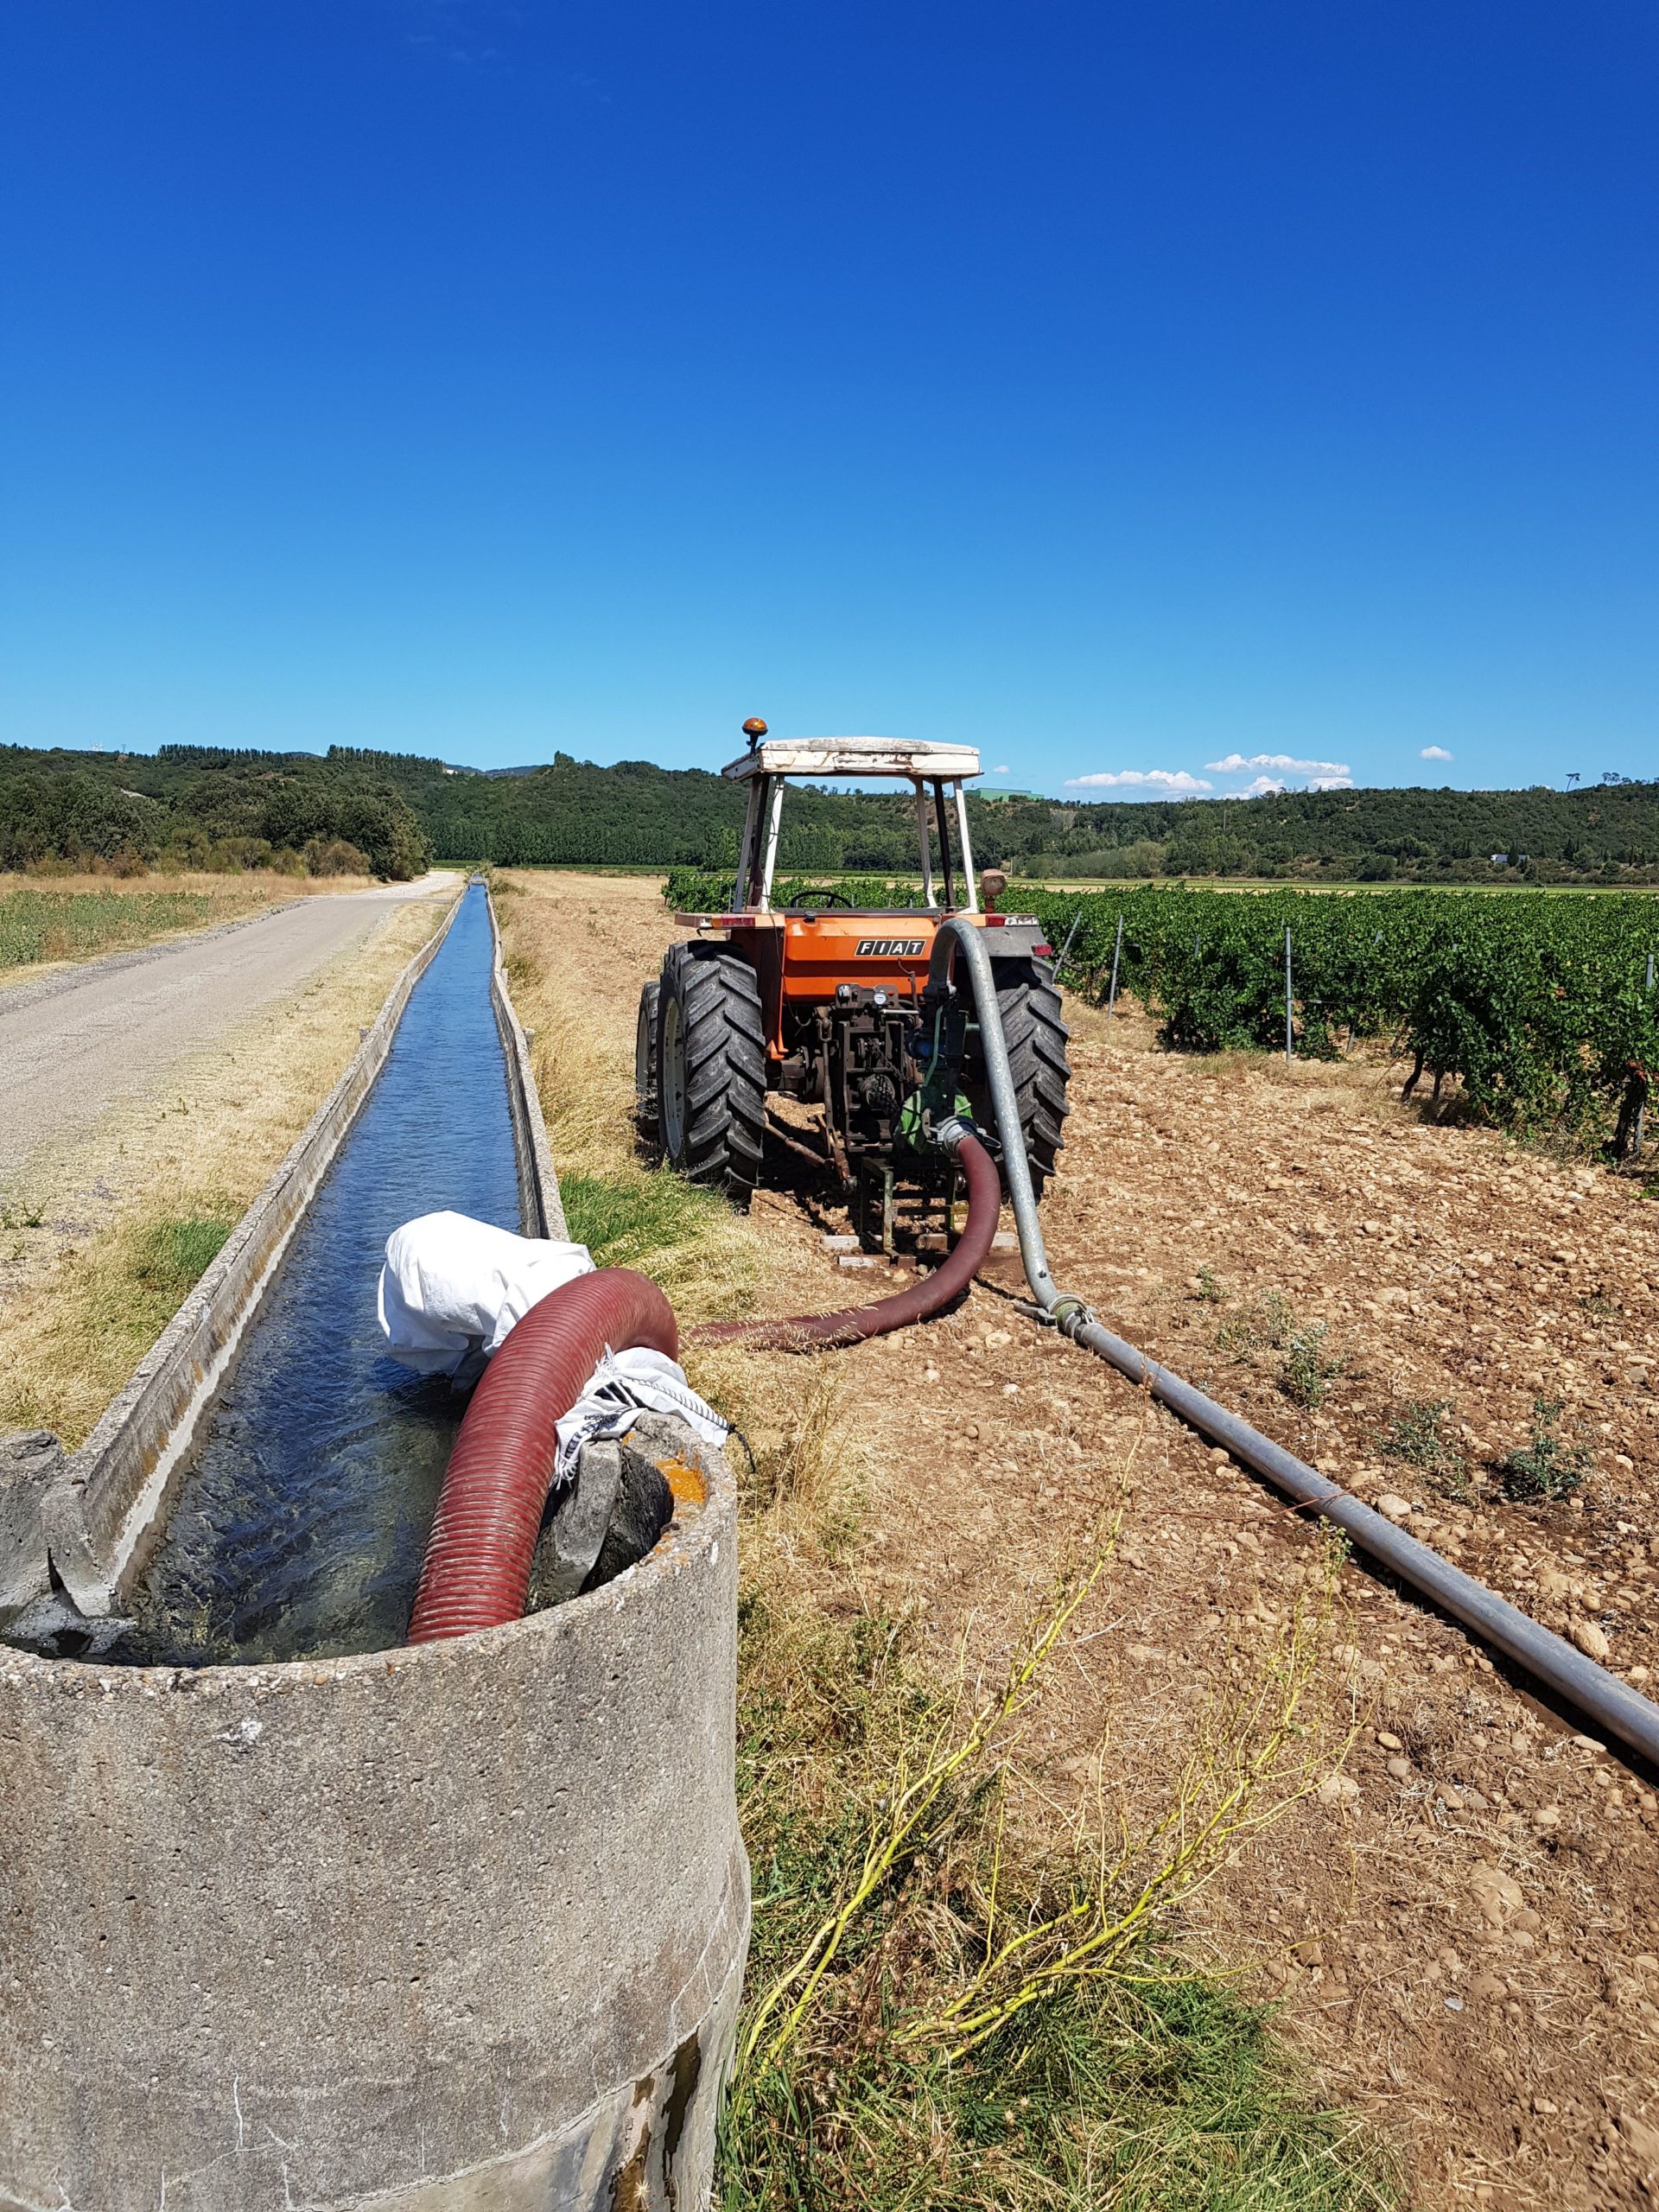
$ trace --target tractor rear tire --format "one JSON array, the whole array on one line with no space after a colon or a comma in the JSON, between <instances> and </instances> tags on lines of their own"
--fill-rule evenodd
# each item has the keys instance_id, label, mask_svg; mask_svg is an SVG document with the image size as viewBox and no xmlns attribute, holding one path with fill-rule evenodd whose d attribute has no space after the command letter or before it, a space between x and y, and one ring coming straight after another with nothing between
<instances>
[{"instance_id":1,"label":"tractor rear tire","mask_svg":"<svg viewBox=\"0 0 1659 2212\"><path fill-rule=\"evenodd\" d=\"M1064 1145L1063 1122L1068 1113L1067 1088L1071 1071L1066 1055L1067 1027L1062 1017L1060 995L1047 966L1032 959L993 961L992 964L1033 1190L1040 1198L1046 1181L1058 1172L1059 1153ZM976 1073L983 1084L982 1059Z\"/></svg>"},{"instance_id":2,"label":"tractor rear tire","mask_svg":"<svg viewBox=\"0 0 1659 2212\"><path fill-rule=\"evenodd\" d=\"M658 1058L658 1004L661 987L660 979L647 982L641 989L637 1022L634 1071L635 1092L634 1122L640 1151L654 1164L660 1157Z\"/></svg>"},{"instance_id":3,"label":"tractor rear tire","mask_svg":"<svg viewBox=\"0 0 1659 2212\"><path fill-rule=\"evenodd\" d=\"M766 1090L766 1036L759 988L754 973L740 957L714 948L689 944L675 947L664 964L657 1009L658 1126L662 1154L689 1181L719 1189L738 1207L746 1208L760 1177Z\"/></svg>"}]
</instances>

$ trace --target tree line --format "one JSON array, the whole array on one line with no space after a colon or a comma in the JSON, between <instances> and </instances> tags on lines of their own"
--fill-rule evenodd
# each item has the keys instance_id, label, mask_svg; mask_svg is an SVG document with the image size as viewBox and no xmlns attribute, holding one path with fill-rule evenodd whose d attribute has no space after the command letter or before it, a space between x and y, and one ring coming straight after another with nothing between
<instances>
[{"instance_id":1,"label":"tree line","mask_svg":"<svg viewBox=\"0 0 1659 2212\"><path fill-rule=\"evenodd\" d=\"M641 760L601 766L559 751L543 766L486 773L410 754L333 747L326 755L167 744L155 754L0 748L0 867L91 860L109 865L359 867L388 877L411 874L431 860L456 864L734 868L745 804L741 788L706 770L669 770ZM1659 783L1628 781L1565 791L1541 785L1500 792L1412 788L1270 794L1249 799L1074 803L1021 795L976 794L969 804L977 857L1020 874L1132 881L1205 876L1314 881L1638 883L1659 881ZM781 864L794 873L907 871L916 866L914 813L907 795L796 789L785 809Z\"/></svg>"},{"instance_id":2,"label":"tree line","mask_svg":"<svg viewBox=\"0 0 1659 2212\"><path fill-rule=\"evenodd\" d=\"M0 868L17 869L55 861L134 873L152 867L221 870L269 866L315 874L366 874L404 880L428 867L432 848L417 816L394 781L347 763L332 763L310 755L168 745L154 755L0 747Z\"/></svg>"}]
</instances>

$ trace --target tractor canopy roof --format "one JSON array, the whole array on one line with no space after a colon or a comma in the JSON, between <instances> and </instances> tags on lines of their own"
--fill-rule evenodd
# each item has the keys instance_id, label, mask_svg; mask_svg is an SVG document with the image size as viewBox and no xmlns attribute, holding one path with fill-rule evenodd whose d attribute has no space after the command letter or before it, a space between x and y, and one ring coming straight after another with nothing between
<instances>
[{"instance_id":1,"label":"tractor canopy roof","mask_svg":"<svg viewBox=\"0 0 1659 2212\"><path fill-rule=\"evenodd\" d=\"M753 744L747 753L721 770L724 778L742 781L760 776L893 778L916 782L940 778L947 781L981 774L978 749L949 743L914 742L874 735L789 738L766 737Z\"/></svg>"}]
</instances>

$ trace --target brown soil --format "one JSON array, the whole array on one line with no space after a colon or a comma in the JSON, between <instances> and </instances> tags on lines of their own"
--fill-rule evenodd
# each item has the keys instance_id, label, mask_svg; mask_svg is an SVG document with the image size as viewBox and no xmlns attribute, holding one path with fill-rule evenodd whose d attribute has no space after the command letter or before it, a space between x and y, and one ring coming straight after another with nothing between
<instances>
[{"instance_id":1,"label":"brown soil","mask_svg":"<svg viewBox=\"0 0 1659 2212\"><path fill-rule=\"evenodd\" d=\"M1551 1626L1606 1638L1611 1667L1645 1686L1659 1631L1659 1406L1644 1360L1659 1300L1659 1213L1629 1180L1522 1152L1487 1132L1433 1127L1396 1104L1384 1070L1182 1059L1158 1052L1147 1024L1074 1007L1072 1109L1062 1173L1044 1209L1054 1271L1119 1330L1363 1495L1404 1500L1413 1529ZM1282 1999L1282 2020L1339 2096L1402 2146L1418 2204L1602 2207L1659 2203L1659 1802L1653 1783L1540 1701L1447 1622L1354 1565L1340 1577L1349 1621L1333 1662L1361 1697L1364 1726L1344 1772L1276 1827L1208 1897L1198 1936ZM1311 1528L1099 1363L1024 1319L1008 1273L929 1328L833 1356L841 1402L872 1469L849 1552L800 1566L821 1603L909 1618L943 1666L994 1656L1113 1490L1141 1437L1118 1572L1077 1630L1035 1744L1028 1786L1064 1820L1102 1742L1128 1795L1155 1791L1191 1739L1230 1637L1285 1618L1320 1540ZM649 881L548 876L520 879L568 926L588 1002L631 1054L633 998L675 931ZM751 1217L765 1255L765 1310L825 1307L887 1288L886 1270L843 1271L821 1240L840 1221L783 1166ZM1504 1497L1496 1463L1529 1439L1535 1397L1561 1401L1560 1435L1594 1455L1579 1494L1558 1503L1520 1505ZM1286 1395L1268 1306L1272 1294L1343 1367L1313 1410ZM1402 1408L1439 1401L1466 1471L1433 1476L1383 1453L1382 1440Z\"/></svg>"}]
</instances>

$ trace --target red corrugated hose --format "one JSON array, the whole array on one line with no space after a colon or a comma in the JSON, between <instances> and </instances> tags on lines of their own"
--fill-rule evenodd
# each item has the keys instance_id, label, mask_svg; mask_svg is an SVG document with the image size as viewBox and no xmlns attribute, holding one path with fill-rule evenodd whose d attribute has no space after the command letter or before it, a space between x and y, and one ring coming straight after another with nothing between
<instances>
[{"instance_id":1,"label":"red corrugated hose","mask_svg":"<svg viewBox=\"0 0 1659 2212\"><path fill-rule=\"evenodd\" d=\"M679 1338L672 1310L654 1282L628 1269L604 1269L577 1279L537 1304L512 1328L477 1386L448 1463L425 1554L406 1641L411 1644L460 1636L521 1618L555 1463L557 1421L575 1402L605 1351L643 1345L677 1358ZM930 1318L963 1293L990 1250L1002 1202L998 1170L982 1143L966 1135L957 1150L969 1190L968 1217L957 1245L938 1268L900 1294L868 1305L824 1314L715 1324L693 1332L698 1344L734 1342L800 1351L854 1344Z\"/></svg>"},{"instance_id":2,"label":"red corrugated hose","mask_svg":"<svg viewBox=\"0 0 1659 2212\"><path fill-rule=\"evenodd\" d=\"M453 1637L518 1619L524 1614L536 1546L554 1471L557 1422L576 1402L605 1351L642 1346L677 1358L679 1336L673 1312L656 1283L632 1270L611 1268L581 1276L534 1305L511 1331L477 1385L448 1462L427 1546L406 1641L414 1643Z\"/></svg>"},{"instance_id":3,"label":"red corrugated hose","mask_svg":"<svg viewBox=\"0 0 1659 2212\"><path fill-rule=\"evenodd\" d=\"M903 1292L870 1305L817 1315L709 1324L693 1332L690 1340L698 1344L741 1342L761 1347L800 1351L849 1344L931 1318L963 1293L990 1251L1000 1216L1001 1196L998 1171L983 1143L973 1135L962 1136L957 1155L965 1171L969 1192L968 1217L962 1236L941 1267Z\"/></svg>"}]
</instances>

